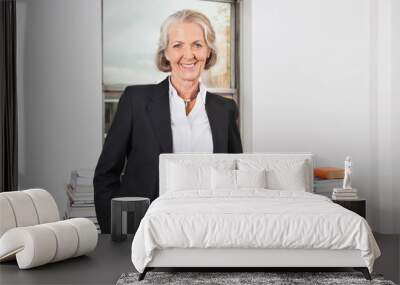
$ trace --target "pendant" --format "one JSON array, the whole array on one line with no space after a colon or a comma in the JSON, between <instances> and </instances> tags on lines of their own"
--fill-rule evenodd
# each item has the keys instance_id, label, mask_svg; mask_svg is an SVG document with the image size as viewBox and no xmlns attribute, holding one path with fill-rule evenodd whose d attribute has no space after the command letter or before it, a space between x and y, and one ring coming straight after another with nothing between
<instances>
[{"instance_id":1,"label":"pendant","mask_svg":"<svg viewBox=\"0 0 400 285\"><path fill-rule=\"evenodd\" d=\"M188 111L189 103L193 100L189 99L184 99L185 108L185 112L187 116L188 115Z\"/></svg>"}]
</instances>

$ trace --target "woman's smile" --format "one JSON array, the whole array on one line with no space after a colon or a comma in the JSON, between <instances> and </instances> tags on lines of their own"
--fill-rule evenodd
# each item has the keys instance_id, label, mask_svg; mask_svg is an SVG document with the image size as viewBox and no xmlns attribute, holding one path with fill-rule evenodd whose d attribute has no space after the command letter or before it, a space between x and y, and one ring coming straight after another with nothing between
<instances>
[{"instance_id":1,"label":"woman's smile","mask_svg":"<svg viewBox=\"0 0 400 285\"><path fill-rule=\"evenodd\" d=\"M194 67L195 65L195 63L188 63L184 64L186 63L181 63L181 66L184 68L190 68L190 69Z\"/></svg>"},{"instance_id":2,"label":"woman's smile","mask_svg":"<svg viewBox=\"0 0 400 285\"><path fill-rule=\"evenodd\" d=\"M191 72L195 70L195 67L197 67L197 62L192 62L194 63L180 63L181 70L182 68L185 71Z\"/></svg>"}]
</instances>

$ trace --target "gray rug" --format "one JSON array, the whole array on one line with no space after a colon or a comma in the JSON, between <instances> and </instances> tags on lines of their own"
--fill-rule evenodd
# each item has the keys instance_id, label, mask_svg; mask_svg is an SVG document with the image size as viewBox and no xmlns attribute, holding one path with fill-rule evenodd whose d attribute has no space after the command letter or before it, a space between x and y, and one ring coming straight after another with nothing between
<instances>
[{"instance_id":1,"label":"gray rug","mask_svg":"<svg viewBox=\"0 0 400 285\"><path fill-rule=\"evenodd\" d=\"M115 285L131 285L138 284L142 285L149 284L156 284L160 285L167 284L177 285L192 284L211 284L215 285L220 284L224 285L243 284L291 285L294 284L327 284L331 285L360 284L396 285L392 281L384 280L382 275L372 275L373 281L366 280L361 272L148 272L144 280L138 281L139 273L132 273L122 274Z\"/></svg>"}]
</instances>

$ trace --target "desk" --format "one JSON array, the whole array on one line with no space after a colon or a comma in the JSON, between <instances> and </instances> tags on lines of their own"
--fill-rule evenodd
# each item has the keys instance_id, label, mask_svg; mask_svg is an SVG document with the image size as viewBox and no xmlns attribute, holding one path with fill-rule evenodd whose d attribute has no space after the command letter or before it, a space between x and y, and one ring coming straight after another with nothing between
<instances>
[{"instance_id":1,"label":"desk","mask_svg":"<svg viewBox=\"0 0 400 285\"><path fill-rule=\"evenodd\" d=\"M98 245L94 251L87 255L50 264L26 270L19 270L16 261L9 262L0 264L0 285L17 284L115 284L122 273L135 271L130 256L133 236L129 235L127 239L123 242L116 243L111 241L111 235L99 235Z\"/></svg>"}]
</instances>

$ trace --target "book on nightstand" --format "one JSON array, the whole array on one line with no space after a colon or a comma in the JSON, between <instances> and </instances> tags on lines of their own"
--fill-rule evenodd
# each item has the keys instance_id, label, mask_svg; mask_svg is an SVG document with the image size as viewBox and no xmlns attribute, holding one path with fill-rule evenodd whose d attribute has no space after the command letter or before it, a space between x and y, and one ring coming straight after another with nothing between
<instances>
[{"instance_id":1,"label":"book on nightstand","mask_svg":"<svg viewBox=\"0 0 400 285\"><path fill-rule=\"evenodd\" d=\"M322 179L343 179L344 177L344 170L343 168L331 167L316 167L318 168L314 168L314 176L319 178Z\"/></svg>"},{"instance_id":2,"label":"book on nightstand","mask_svg":"<svg viewBox=\"0 0 400 285\"><path fill-rule=\"evenodd\" d=\"M333 191L332 195L332 199L339 200L355 200L359 198L357 189L352 188L352 189L334 188Z\"/></svg>"},{"instance_id":3,"label":"book on nightstand","mask_svg":"<svg viewBox=\"0 0 400 285\"><path fill-rule=\"evenodd\" d=\"M317 177L314 177L314 193L322 195L327 197L331 197L334 188L338 188L342 187L343 183L343 179L321 179Z\"/></svg>"}]
</instances>

